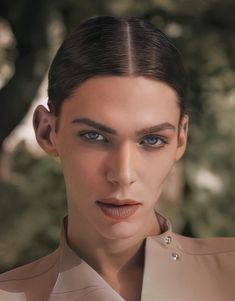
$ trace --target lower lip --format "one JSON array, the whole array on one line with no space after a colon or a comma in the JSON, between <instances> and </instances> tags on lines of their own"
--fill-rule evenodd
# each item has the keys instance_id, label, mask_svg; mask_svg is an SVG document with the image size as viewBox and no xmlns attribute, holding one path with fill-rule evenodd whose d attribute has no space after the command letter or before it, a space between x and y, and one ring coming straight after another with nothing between
<instances>
[{"instance_id":1,"label":"lower lip","mask_svg":"<svg viewBox=\"0 0 235 301\"><path fill-rule=\"evenodd\" d=\"M119 220L128 218L134 214L138 209L140 205L141 204L126 205L116 206L116 205L100 203L101 202L97 202L97 203L104 214L109 217L113 219Z\"/></svg>"}]
</instances>

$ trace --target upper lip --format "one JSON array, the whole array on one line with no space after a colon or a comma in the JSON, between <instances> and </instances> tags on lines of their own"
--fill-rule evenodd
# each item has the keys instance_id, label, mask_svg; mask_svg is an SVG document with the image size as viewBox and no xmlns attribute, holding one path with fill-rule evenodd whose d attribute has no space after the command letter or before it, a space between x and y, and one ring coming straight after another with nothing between
<instances>
[{"instance_id":1,"label":"upper lip","mask_svg":"<svg viewBox=\"0 0 235 301\"><path fill-rule=\"evenodd\" d=\"M100 199L96 202L99 202L105 204L121 205L130 205L139 204L141 203L133 199L128 198L124 199L120 200L122 199L112 198L107 198L105 199Z\"/></svg>"}]
</instances>

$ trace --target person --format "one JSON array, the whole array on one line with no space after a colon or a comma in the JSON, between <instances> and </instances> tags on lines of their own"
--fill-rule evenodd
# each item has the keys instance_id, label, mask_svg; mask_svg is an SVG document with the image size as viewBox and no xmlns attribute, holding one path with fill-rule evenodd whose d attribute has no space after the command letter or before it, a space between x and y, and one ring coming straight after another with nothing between
<instances>
[{"instance_id":1,"label":"person","mask_svg":"<svg viewBox=\"0 0 235 301\"><path fill-rule=\"evenodd\" d=\"M128 17L100 16L91 18L80 23L64 41L56 54L49 71L48 98L48 109L39 104L34 113L34 127L38 143L49 156L59 157L65 179L68 209L68 215L63 221L60 244L57 250L46 256L24 266L5 273L0 276L0 300L36 300L122 301L188 300L229 301L234 300L235 252L235 238L217 238L199 239L182 236L173 232L169 221L154 209L167 177L175 163L183 156L186 147L189 118L187 113L188 101L187 76L179 52L165 34L149 21L140 18Z\"/></svg>"}]
</instances>

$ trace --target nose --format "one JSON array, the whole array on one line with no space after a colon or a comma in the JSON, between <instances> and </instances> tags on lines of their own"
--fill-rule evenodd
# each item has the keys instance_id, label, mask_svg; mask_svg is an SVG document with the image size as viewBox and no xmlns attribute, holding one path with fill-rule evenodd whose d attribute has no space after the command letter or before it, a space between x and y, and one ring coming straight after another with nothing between
<instances>
[{"instance_id":1,"label":"nose","mask_svg":"<svg viewBox=\"0 0 235 301\"><path fill-rule=\"evenodd\" d=\"M137 179L136 174L136 167L137 159L134 153L134 151L130 144L126 143L126 144L120 146L115 150L113 152L111 158L109 158L107 174L107 180L113 184L117 184L121 186L127 186L132 184L137 181L135 180Z\"/></svg>"}]
</instances>

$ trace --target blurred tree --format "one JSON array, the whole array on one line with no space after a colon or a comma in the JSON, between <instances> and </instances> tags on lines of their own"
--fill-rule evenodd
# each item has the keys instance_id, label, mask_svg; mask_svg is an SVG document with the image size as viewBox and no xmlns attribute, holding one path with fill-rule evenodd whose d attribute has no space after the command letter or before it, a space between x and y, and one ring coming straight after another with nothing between
<instances>
[{"instance_id":1,"label":"blurred tree","mask_svg":"<svg viewBox=\"0 0 235 301\"><path fill-rule=\"evenodd\" d=\"M48 61L48 44L47 35L48 13L45 5L46 1L13 1L1 0L0 5L0 16L9 22L12 31L15 39L14 68L14 72L12 77L4 87L0 91L1 106L0 115L0 148L4 140L19 123L22 119L28 110L47 69Z\"/></svg>"}]
</instances>

